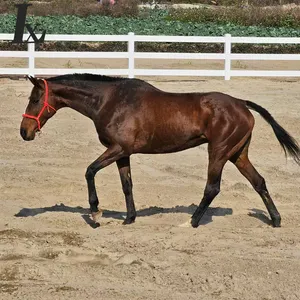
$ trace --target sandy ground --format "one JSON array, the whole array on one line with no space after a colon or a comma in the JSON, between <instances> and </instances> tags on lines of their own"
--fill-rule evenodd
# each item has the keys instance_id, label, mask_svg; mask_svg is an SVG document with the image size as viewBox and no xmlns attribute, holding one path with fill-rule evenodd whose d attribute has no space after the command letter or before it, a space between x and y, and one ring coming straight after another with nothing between
<instances>
[{"instance_id":1,"label":"sandy ground","mask_svg":"<svg viewBox=\"0 0 300 300\"><path fill-rule=\"evenodd\" d=\"M159 155L136 155L131 158L135 201L139 216L134 225L121 226L125 213L125 205L116 166L112 165L97 174L96 183L102 207L105 211L99 228L94 229L89 225L87 191L84 175L87 166L105 150L97 140L96 132L90 120L71 110L62 110L46 124L41 135L32 142L24 142L19 135L19 125L31 88L30 83L23 80L0 79L0 128L1 133L0 178L1 199L0 220L0 299L106 299L179 299L286 299L291 300L300 299L300 169L295 163L286 159L270 127L255 113L256 124L250 149L250 159L265 178L270 192L282 216L282 227L274 229L269 225L269 218L262 201L249 184L229 162L224 168L221 192L212 204L198 229L180 227L189 220L201 198L206 180L207 154L205 145L175 154ZM269 110L280 124L300 142L300 89L298 80L236 79L226 82L222 80L210 80L153 82L156 86L168 91L220 91L257 102Z\"/></svg>"}]
</instances>

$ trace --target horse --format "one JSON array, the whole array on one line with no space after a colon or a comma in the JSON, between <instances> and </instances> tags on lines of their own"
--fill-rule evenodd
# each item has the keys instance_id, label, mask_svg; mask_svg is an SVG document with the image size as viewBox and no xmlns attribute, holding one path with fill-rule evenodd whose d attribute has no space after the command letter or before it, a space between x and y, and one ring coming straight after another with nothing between
<instances>
[{"instance_id":1,"label":"horse","mask_svg":"<svg viewBox=\"0 0 300 300\"><path fill-rule=\"evenodd\" d=\"M33 85L26 110L20 125L20 135L26 141L34 140L35 135L58 110L67 107L75 110L92 120L96 128L99 140L106 149L97 159L88 166L85 175L88 191L88 198L92 219L96 224L102 214L95 186L95 176L98 171L115 162L118 168L126 204L127 214L123 224L130 224L136 221L136 212L132 190L132 183L130 163L130 155L138 153L144 154L171 153L208 143L208 161L207 180L203 197L192 216L190 222L193 228L197 228L202 217L213 200L220 191L220 184L223 167L227 161L232 162L244 177L245 176L262 199L270 215L273 227L281 227L281 217L267 189L265 180L257 171L249 160L248 153L254 122L254 118L250 110L257 111L271 127L286 155L291 156L300 166L300 152L298 143L284 128L280 126L266 109L253 102L236 98L220 92L192 93L179 93L165 92L142 80L81 73L56 76L46 79L26 76Z\"/></svg>"}]
</instances>

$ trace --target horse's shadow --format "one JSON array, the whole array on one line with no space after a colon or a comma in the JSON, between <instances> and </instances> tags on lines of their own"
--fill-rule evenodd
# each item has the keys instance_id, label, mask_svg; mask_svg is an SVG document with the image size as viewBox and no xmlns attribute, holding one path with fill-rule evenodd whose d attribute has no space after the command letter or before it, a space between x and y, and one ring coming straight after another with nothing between
<instances>
[{"instance_id":1,"label":"horse's shadow","mask_svg":"<svg viewBox=\"0 0 300 300\"><path fill-rule=\"evenodd\" d=\"M265 211L258 209L253 208L248 214L250 217L253 217L263 222L268 225L272 225L272 221L269 218L265 212Z\"/></svg>"},{"instance_id":2,"label":"horse's shadow","mask_svg":"<svg viewBox=\"0 0 300 300\"><path fill-rule=\"evenodd\" d=\"M14 216L19 217L27 217L34 216L48 212L65 212L76 213L80 214L87 224L94 228L99 226L99 224L95 224L90 217L90 210L79 206L75 207L67 206L63 204L48 207L36 208L23 208ZM184 213L192 215L198 206L194 204L187 206L177 206L169 208L165 208L161 207L153 206L143 209L137 210L137 217L151 216L151 215L171 213ZM212 216L223 216L232 214L232 208L226 208L216 207L214 208L208 208L205 214L200 221L200 225L204 225L209 223L213 221ZM123 212L111 210L103 210L103 214L102 217L107 218L111 218L120 220L124 220L127 212Z\"/></svg>"}]
</instances>

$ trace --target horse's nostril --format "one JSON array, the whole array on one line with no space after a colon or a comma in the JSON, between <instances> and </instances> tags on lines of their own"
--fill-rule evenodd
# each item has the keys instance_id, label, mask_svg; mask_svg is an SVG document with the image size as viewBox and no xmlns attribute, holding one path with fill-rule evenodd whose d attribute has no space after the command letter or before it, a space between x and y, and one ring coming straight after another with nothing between
<instances>
[{"instance_id":1,"label":"horse's nostril","mask_svg":"<svg viewBox=\"0 0 300 300\"><path fill-rule=\"evenodd\" d=\"M20 134L23 139L26 140L27 134L27 133L25 128L20 128Z\"/></svg>"}]
</instances>

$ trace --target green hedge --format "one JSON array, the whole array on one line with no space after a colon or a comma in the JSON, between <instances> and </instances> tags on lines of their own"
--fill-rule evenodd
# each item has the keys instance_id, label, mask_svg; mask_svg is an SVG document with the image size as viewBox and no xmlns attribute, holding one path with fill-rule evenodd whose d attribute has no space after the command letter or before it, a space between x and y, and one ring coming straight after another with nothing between
<instances>
[{"instance_id":1,"label":"green hedge","mask_svg":"<svg viewBox=\"0 0 300 300\"><path fill-rule=\"evenodd\" d=\"M227 33L237 36L265 36L278 37L285 36L296 37L300 36L300 28L287 28L283 27L277 28L273 27L251 26L242 26L229 23L223 25L210 22L204 23L190 22L186 22L175 20L167 20L168 11L152 11L151 14L145 10L139 17L131 18L115 18L107 16L90 16L86 17L70 16L64 16L28 17L28 22L34 26L37 25L40 30L46 29L48 34L126 34L133 31L135 34L156 35L206 36L221 36ZM13 33L15 28L16 19L16 15L0 15L0 33Z\"/></svg>"}]
</instances>

